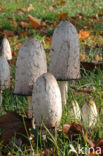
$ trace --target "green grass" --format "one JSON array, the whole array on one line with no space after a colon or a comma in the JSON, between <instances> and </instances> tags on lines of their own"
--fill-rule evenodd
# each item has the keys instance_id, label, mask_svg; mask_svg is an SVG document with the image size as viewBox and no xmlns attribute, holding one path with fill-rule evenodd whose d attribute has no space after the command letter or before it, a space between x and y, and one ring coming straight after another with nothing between
<instances>
[{"instance_id":1,"label":"green grass","mask_svg":"<svg viewBox=\"0 0 103 156\"><path fill-rule=\"evenodd\" d=\"M103 26L102 22L94 22L102 17L97 14L102 14L103 17L103 11L100 10L103 8L103 0L82 0L84 1L78 0L66 0L66 4L59 5L60 1L44 0L5 0L0 0L1 8L5 8L5 11L0 11L0 33L4 30L10 30L14 32L14 36L15 35L19 36L17 40L15 40L8 35L9 42L10 40L11 48L18 54L18 50L14 47L19 43L21 43L29 36L33 36L39 39L42 43L46 51L47 57L49 61L49 54L50 46L44 46L44 40L46 36L52 36L54 30L53 23L56 22L60 22L57 17L58 13L68 12L68 20L74 17L75 19L75 25L78 31L82 29L87 30L93 30L92 35L98 37L94 40L89 38L85 41L80 41L80 48L81 46L80 53L85 54L87 58L87 61L91 61L96 60L96 55L102 56L103 50ZM102 132L103 128L103 74L102 70L99 69L91 72L87 71L82 71L82 76L81 80L76 81L76 84L67 82L69 83L69 93L68 97L67 106L63 110L63 114L61 122L61 125L75 121L75 119L70 115L71 101L72 99L76 99L78 102L81 108L86 101L87 103L90 98L93 98L95 102L98 109L100 121L99 121L97 126L93 129L88 129L88 131L92 140L96 140L99 138L103 138ZM71 152L69 155L69 148L70 150L69 144L73 144L76 148L79 142L83 146L87 145L86 144L85 138L80 136L79 139L75 141L71 139L67 139L67 137L62 133L61 135L57 130L57 142L49 132L47 141L43 141L39 135L39 139L36 140L36 143L30 142L30 146L32 143L33 148L35 152L39 152L43 155L42 151L46 148L53 148L54 153L58 151L59 155L67 156L71 156ZM28 108L27 101L27 97L13 96L12 93L14 89L15 64L10 66L11 74L13 78L13 82L10 90L4 90L3 97L3 103L1 115L3 115L6 110L12 110L21 113ZM30 27L26 29L28 36L24 37L22 34L20 36L19 32L25 32L25 29L20 27L14 27L10 22L8 18L12 18L16 20L17 24L19 24L21 20L26 21L28 14L32 14L31 15L41 19L49 25L49 26L42 31L40 30L34 29ZM0 143L0 151L4 150L5 154L9 152L13 154L20 155L27 155L28 151L25 144L21 147L17 147L18 150L15 153L14 148L4 147L2 143ZM75 85L77 89L84 87L92 89L95 87L95 91L90 94L76 93L76 91L72 89ZM18 8L23 8L28 7L31 2L34 8L35 9L25 13L20 14L17 11ZM58 4L52 11L49 9L51 5L55 5L53 4ZM33 150L31 149L29 155L33 156ZM81 12L82 18L78 17ZM79 122L83 125L85 123ZM36 132L32 130L35 135ZM0 131L0 134L2 134L2 131ZM16 62L16 58L15 59Z\"/></svg>"}]
</instances>

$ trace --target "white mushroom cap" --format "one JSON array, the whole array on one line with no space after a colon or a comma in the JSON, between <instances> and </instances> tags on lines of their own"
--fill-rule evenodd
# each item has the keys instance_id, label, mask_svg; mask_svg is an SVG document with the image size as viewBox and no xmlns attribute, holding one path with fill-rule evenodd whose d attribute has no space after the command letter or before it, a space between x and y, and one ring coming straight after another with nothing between
<instances>
[{"instance_id":1,"label":"white mushroom cap","mask_svg":"<svg viewBox=\"0 0 103 156\"><path fill-rule=\"evenodd\" d=\"M5 57L4 56L0 56L0 90L5 90L3 89L9 88L10 84L10 72L8 63Z\"/></svg>"},{"instance_id":2,"label":"white mushroom cap","mask_svg":"<svg viewBox=\"0 0 103 156\"><path fill-rule=\"evenodd\" d=\"M80 64L79 43L78 34L74 26L69 22L65 21L66 22L61 22L56 28L53 35L51 48L50 53L50 68L49 68L51 73L55 76L57 80L66 81L72 79L79 79L80 77Z\"/></svg>"},{"instance_id":3,"label":"white mushroom cap","mask_svg":"<svg viewBox=\"0 0 103 156\"><path fill-rule=\"evenodd\" d=\"M61 95L59 87L55 78L52 74L48 73L45 73L39 77L34 85L33 89L32 98L33 112L33 116L35 120L36 124L39 128L43 120L44 123L48 128L58 126L60 122L62 114L62 110Z\"/></svg>"},{"instance_id":4,"label":"white mushroom cap","mask_svg":"<svg viewBox=\"0 0 103 156\"><path fill-rule=\"evenodd\" d=\"M4 56L7 60L11 60L12 58L11 48L8 40L5 36L6 35L1 35L0 38L0 55Z\"/></svg>"},{"instance_id":5,"label":"white mushroom cap","mask_svg":"<svg viewBox=\"0 0 103 156\"><path fill-rule=\"evenodd\" d=\"M47 72L47 68L46 55L44 50L41 44L41 42L34 38L30 38L24 42L19 51L17 60L16 65L15 83L15 87L14 94L27 95L31 95L32 93L32 89L33 85L36 81L37 78L42 74Z\"/></svg>"},{"instance_id":6,"label":"white mushroom cap","mask_svg":"<svg viewBox=\"0 0 103 156\"><path fill-rule=\"evenodd\" d=\"M85 103L82 108L82 117L83 121L86 125L86 126L90 127L94 127L98 119L98 114L95 102L91 99L89 102L90 103Z\"/></svg>"},{"instance_id":7,"label":"white mushroom cap","mask_svg":"<svg viewBox=\"0 0 103 156\"><path fill-rule=\"evenodd\" d=\"M73 115L76 120L80 121L81 119L81 112L78 102L76 100L72 100L72 105Z\"/></svg>"}]
</instances>

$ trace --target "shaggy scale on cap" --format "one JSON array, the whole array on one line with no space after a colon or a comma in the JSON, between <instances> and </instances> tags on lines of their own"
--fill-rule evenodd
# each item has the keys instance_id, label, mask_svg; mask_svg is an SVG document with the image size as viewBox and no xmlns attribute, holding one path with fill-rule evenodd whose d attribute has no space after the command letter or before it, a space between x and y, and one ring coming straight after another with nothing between
<instances>
[{"instance_id":1,"label":"shaggy scale on cap","mask_svg":"<svg viewBox=\"0 0 103 156\"><path fill-rule=\"evenodd\" d=\"M34 85L33 90L32 96L33 114L34 119L37 127L40 127L42 122L43 121L45 125L49 128L58 126L60 122L62 114L62 109L61 96L59 87L55 78L52 74L48 73L45 73L39 77Z\"/></svg>"},{"instance_id":2,"label":"shaggy scale on cap","mask_svg":"<svg viewBox=\"0 0 103 156\"><path fill-rule=\"evenodd\" d=\"M31 96L32 95L32 91L33 85L36 81L37 78L42 74L47 72L47 68L46 55L44 50L39 40L38 40L34 38L30 38L24 42L19 51L17 60L16 65L15 83L15 87L14 94L23 95Z\"/></svg>"},{"instance_id":3,"label":"shaggy scale on cap","mask_svg":"<svg viewBox=\"0 0 103 156\"><path fill-rule=\"evenodd\" d=\"M57 26L53 34L52 43L50 53L50 73L51 73L55 76L58 81L67 81L73 79L80 79L80 60L79 47L79 43L78 34L74 26L69 22L65 21L65 22L63 21Z\"/></svg>"}]
</instances>

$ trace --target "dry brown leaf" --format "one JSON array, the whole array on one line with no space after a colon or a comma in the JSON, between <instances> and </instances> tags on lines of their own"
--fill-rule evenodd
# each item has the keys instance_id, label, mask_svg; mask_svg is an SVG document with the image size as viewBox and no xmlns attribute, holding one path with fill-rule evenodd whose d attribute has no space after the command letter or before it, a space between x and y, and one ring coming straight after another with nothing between
<instances>
[{"instance_id":1,"label":"dry brown leaf","mask_svg":"<svg viewBox=\"0 0 103 156\"><path fill-rule=\"evenodd\" d=\"M76 25L75 21L76 20L71 18L70 21L73 25Z\"/></svg>"},{"instance_id":2,"label":"dry brown leaf","mask_svg":"<svg viewBox=\"0 0 103 156\"><path fill-rule=\"evenodd\" d=\"M17 41L18 37L17 35L8 37L10 40Z\"/></svg>"},{"instance_id":3,"label":"dry brown leaf","mask_svg":"<svg viewBox=\"0 0 103 156\"><path fill-rule=\"evenodd\" d=\"M4 11L6 9L4 8L0 8L0 11Z\"/></svg>"},{"instance_id":4,"label":"dry brown leaf","mask_svg":"<svg viewBox=\"0 0 103 156\"><path fill-rule=\"evenodd\" d=\"M36 18L32 16L29 14L28 16L28 20L32 27L35 28L40 28L42 24L41 23L41 19Z\"/></svg>"},{"instance_id":5,"label":"dry brown leaf","mask_svg":"<svg viewBox=\"0 0 103 156\"><path fill-rule=\"evenodd\" d=\"M58 22L54 22L53 25L54 28L56 28L59 23Z\"/></svg>"},{"instance_id":6,"label":"dry brown leaf","mask_svg":"<svg viewBox=\"0 0 103 156\"><path fill-rule=\"evenodd\" d=\"M24 32L19 32L19 35L23 36L27 38L28 36L28 32L26 31Z\"/></svg>"},{"instance_id":7,"label":"dry brown leaf","mask_svg":"<svg viewBox=\"0 0 103 156\"><path fill-rule=\"evenodd\" d=\"M100 10L103 11L103 8Z\"/></svg>"},{"instance_id":8,"label":"dry brown leaf","mask_svg":"<svg viewBox=\"0 0 103 156\"><path fill-rule=\"evenodd\" d=\"M59 21L60 20L66 20L68 17L68 13L59 13L57 17Z\"/></svg>"},{"instance_id":9,"label":"dry brown leaf","mask_svg":"<svg viewBox=\"0 0 103 156\"><path fill-rule=\"evenodd\" d=\"M17 53L15 53L12 49L12 55L13 57L17 57Z\"/></svg>"},{"instance_id":10,"label":"dry brown leaf","mask_svg":"<svg viewBox=\"0 0 103 156\"><path fill-rule=\"evenodd\" d=\"M79 39L84 41L88 39L90 35L90 33L93 31L89 30L85 31L86 30L80 30L79 33Z\"/></svg>"},{"instance_id":11,"label":"dry brown leaf","mask_svg":"<svg viewBox=\"0 0 103 156\"><path fill-rule=\"evenodd\" d=\"M86 57L85 52L84 54L80 54L80 59L85 60L86 60Z\"/></svg>"},{"instance_id":12,"label":"dry brown leaf","mask_svg":"<svg viewBox=\"0 0 103 156\"><path fill-rule=\"evenodd\" d=\"M21 43L17 43L15 47L15 50L19 50L22 44Z\"/></svg>"},{"instance_id":13,"label":"dry brown leaf","mask_svg":"<svg viewBox=\"0 0 103 156\"><path fill-rule=\"evenodd\" d=\"M60 5L63 5L67 2L65 0L60 0Z\"/></svg>"},{"instance_id":14,"label":"dry brown leaf","mask_svg":"<svg viewBox=\"0 0 103 156\"><path fill-rule=\"evenodd\" d=\"M55 10L54 9L53 5L49 7L49 10L51 11Z\"/></svg>"},{"instance_id":15,"label":"dry brown leaf","mask_svg":"<svg viewBox=\"0 0 103 156\"><path fill-rule=\"evenodd\" d=\"M29 26L29 24L27 22L21 21L20 24L22 28L28 28Z\"/></svg>"},{"instance_id":16,"label":"dry brown leaf","mask_svg":"<svg viewBox=\"0 0 103 156\"><path fill-rule=\"evenodd\" d=\"M70 125L68 124L64 124L63 126L63 130L64 134L68 134L68 133L70 129Z\"/></svg>"},{"instance_id":17,"label":"dry brown leaf","mask_svg":"<svg viewBox=\"0 0 103 156\"><path fill-rule=\"evenodd\" d=\"M72 139L76 139L80 133L81 137L82 136L82 132L83 128L82 125L78 124L74 122L69 125L67 125L67 124L63 126L63 130L64 134L68 136L69 137L73 136L72 137Z\"/></svg>"},{"instance_id":18,"label":"dry brown leaf","mask_svg":"<svg viewBox=\"0 0 103 156\"><path fill-rule=\"evenodd\" d=\"M45 39L45 43L46 45L50 45L51 47L52 37L46 37Z\"/></svg>"},{"instance_id":19,"label":"dry brown leaf","mask_svg":"<svg viewBox=\"0 0 103 156\"><path fill-rule=\"evenodd\" d=\"M19 8L16 10L20 11L24 12L22 13L28 12L32 10L34 10L34 8L32 4L30 2L29 7L25 8Z\"/></svg>"},{"instance_id":20,"label":"dry brown leaf","mask_svg":"<svg viewBox=\"0 0 103 156\"><path fill-rule=\"evenodd\" d=\"M5 30L3 32L5 35L10 36L14 35L14 32L13 31Z\"/></svg>"}]
</instances>

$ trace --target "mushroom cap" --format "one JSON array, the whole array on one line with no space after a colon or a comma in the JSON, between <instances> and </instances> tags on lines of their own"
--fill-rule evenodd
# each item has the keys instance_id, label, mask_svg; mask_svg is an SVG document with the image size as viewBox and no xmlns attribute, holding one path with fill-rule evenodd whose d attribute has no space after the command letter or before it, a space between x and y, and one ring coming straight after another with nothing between
<instances>
[{"instance_id":1,"label":"mushroom cap","mask_svg":"<svg viewBox=\"0 0 103 156\"><path fill-rule=\"evenodd\" d=\"M98 113L97 108L95 103L92 99L88 102L90 103L85 103L82 108L82 117L83 121L86 125L86 126L90 127L94 127L97 122L98 118Z\"/></svg>"},{"instance_id":2,"label":"mushroom cap","mask_svg":"<svg viewBox=\"0 0 103 156\"><path fill-rule=\"evenodd\" d=\"M49 71L55 76L57 80L63 81L67 81L71 79L80 79L80 57L79 50L80 46L79 45L79 41L78 34L75 28L71 23L66 21L62 21L56 28L53 35L51 48L50 53L50 66Z\"/></svg>"},{"instance_id":3,"label":"mushroom cap","mask_svg":"<svg viewBox=\"0 0 103 156\"><path fill-rule=\"evenodd\" d=\"M10 71L8 63L5 57L4 56L0 56L0 90L5 90L3 89L9 88L10 84Z\"/></svg>"},{"instance_id":4,"label":"mushroom cap","mask_svg":"<svg viewBox=\"0 0 103 156\"><path fill-rule=\"evenodd\" d=\"M72 105L73 115L76 120L80 121L81 119L81 112L78 102L76 100L72 100Z\"/></svg>"},{"instance_id":5,"label":"mushroom cap","mask_svg":"<svg viewBox=\"0 0 103 156\"><path fill-rule=\"evenodd\" d=\"M44 50L41 44L37 39L33 38L30 38L24 42L19 51L17 60L16 65L15 83L15 87L14 94L22 95L26 95L28 96L32 95L33 84L35 83L37 78L42 74L47 72L47 68L46 55Z\"/></svg>"},{"instance_id":6,"label":"mushroom cap","mask_svg":"<svg viewBox=\"0 0 103 156\"><path fill-rule=\"evenodd\" d=\"M11 48L8 40L5 35L1 35L0 38L0 56L4 56L7 60L11 60L12 58Z\"/></svg>"},{"instance_id":7,"label":"mushroom cap","mask_svg":"<svg viewBox=\"0 0 103 156\"><path fill-rule=\"evenodd\" d=\"M62 114L62 108L61 95L59 87L55 78L51 73L45 73L39 77L34 85L33 90L32 97L33 113L33 117L36 123L36 126L39 128L42 122L49 128L58 126L60 122Z\"/></svg>"}]
</instances>

